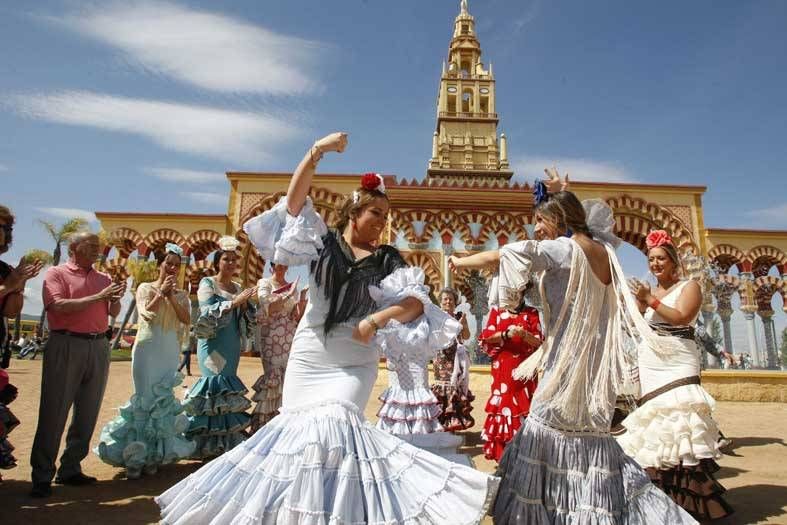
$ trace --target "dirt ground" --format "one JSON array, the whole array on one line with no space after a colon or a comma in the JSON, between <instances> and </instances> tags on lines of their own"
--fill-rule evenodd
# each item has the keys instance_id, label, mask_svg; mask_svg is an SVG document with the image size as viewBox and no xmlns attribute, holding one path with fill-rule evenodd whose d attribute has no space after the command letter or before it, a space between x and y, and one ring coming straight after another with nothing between
<instances>
[{"instance_id":1,"label":"dirt ground","mask_svg":"<svg viewBox=\"0 0 787 525\"><path fill-rule=\"evenodd\" d=\"M11 382L19 388L20 396L10 407L23 423L10 435L20 465L15 469L2 471L4 480L0 487L0 522L11 524L137 524L158 522L158 509L152 498L201 466L200 462L186 462L163 467L157 475L136 480L126 480L124 471L104 464L92 452L83 463L83 470L99 479L97 484L87 487L72 487L53 485L54 493L50 499L38 500L28 497L31 486L29 459L37 418L41 360L27 361L14 360L9 371ZM726 435L734 440L734 449L720 461L722 468L718 477L727 490L727 499L737 511L734 517L723 523L746 524L787 524L787 404L722 402L718 404L716 417ZM480 470L491 471L494 465L482 457L479 435L484 419L483 409L488 395L489 375L472 375L471 386L476 395L474 414L476 426L465 433L465 447L460 451L471 455ZM111 367L109 383L99 419L99 427L116 415L116 408L129 398L131 391L131 362L114 362ZM259 359L242 357L239 375L250 386L261 372ZM374 420L378 403L375 396L384 388L387 378L381 373L366 412L367 417ZM187 377L186 384L191 385L196 377ZM98 427L93 437L95 442L99 433ZM185 388L176 394L181 398Z\"/></svg>"}]
</instances>

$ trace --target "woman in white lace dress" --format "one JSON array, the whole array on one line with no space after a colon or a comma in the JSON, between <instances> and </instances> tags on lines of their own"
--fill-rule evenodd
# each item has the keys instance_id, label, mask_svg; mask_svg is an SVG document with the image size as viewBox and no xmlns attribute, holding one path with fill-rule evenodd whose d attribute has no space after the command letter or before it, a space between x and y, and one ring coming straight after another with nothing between
<instances>
[{"instance_id":1,"label":"woman in white lace dress","mask_svg":"<svg viewBox=\"0 0 787 525\"><path fill-rule=\"evenodd\" d=\"M646 469L652 481L698 520L718 519L731 514L732 509L722 496L725 490L712 475L720 469L715 460L722 456L719 446L719 428L711 416L715 401L700 385L700 351L694 337L694 328L702 303L702 291L695 280L682 280L680 259L669 235L664 230L656 230L647 235L649 269L659 283L653 291L645 282L633 281L631 286L641 311L652 327L680 345L679 353L664 357L644 346L639 353L639 373L641 393L637 408L622 423L626 430L617 438L624 451Z\"/></svg>"},{"instance_id":2,"label":"woman in white lace dress","mask_svg":"<svg viewBox=\"0 0 787 525\"><path fill-rule=\"evenodd\" d=\"M274 208L245 224L244 229L265 260L290 266L312 263L308 306L295 335L284 381L281 413L241 445L208 464L158 497L163 523L194 524L255 523L274 524L353 524L479 523L494 495L498 479L443 459L375 428L362 416L376 379L379 357L374 338L392 353L406 345L444 346L459 330L458 323L432 305L420 269L407 267L397 249L377 242L386 225L389 204L380 175L365 174L360 188L348 195L339 210L336 228L329 231L308 197L316 164L325 151L344 151L346 135L338 132L318 141L307 153L295 171L286 196Z\"/></svg>"},{"instance_id":3,"label":"woman in white lace dress","mask_svg":"<svg viewBox=\"0 0 787 525\"><path fill-rule=\"evenodd\" d=\"M625 341L626 333L638 336L644 344L655 345L655 337L637 311L613 249L617 239L611 233L614 223L611 211L601 200L586 203L592 214L589 218L578 199L569 191L560 191L562 183L556 176L551 182L553 193L542 192L545 201L537 206L537 216L548 216L566 236L554 240L514 242L494 251L448 260L452 269L480 268L499 262L499 298L502 309L515 303L532 272L543 272L547 337L541 347L515 371L515 378L531 378L539 368L544 370L527 419L505 450L497 472L503 477L493 511L496 524L688 524L696 521L654 486L636 462L625 455L609 432L616 397L632 365ZM663 345L659 349L668 353L673 347Z\"/></svg>"}]
</instances>

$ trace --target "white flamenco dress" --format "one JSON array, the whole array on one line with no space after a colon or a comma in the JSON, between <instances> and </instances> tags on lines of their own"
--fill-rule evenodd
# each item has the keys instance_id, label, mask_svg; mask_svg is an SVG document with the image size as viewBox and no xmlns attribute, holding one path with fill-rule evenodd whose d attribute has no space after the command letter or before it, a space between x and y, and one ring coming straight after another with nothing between
<instances>
[{"instance_id":1,"label":"white flamenco dress","mask_svg":"<svg viewBox=\"0 0 787 525\"><path fill-rule=\"evenodd\" d=\"M430 326L440 326L448 316L432 303L425 293L421 299L425 306L424 315L417 321L404 326L394 321L378 333L378 341L387 362L389 385L378 399L383 403L378 412L376 428L395 435L417 447L430 451L452 461L470 465L469 458L456 452L463 441L462 437L444 431L439 419L441 412L440 404L430 388L428 380L428 364L436 355L440 347L422 343L429 340ZM382 282L380 287L373 288L371 292L379 307L384 308L412 294L410 282L423 282L422 270L418 268L409 268L405 271L396 272ZM442 336L430 338L439 345L443 344Z\"/></svg>"},{"instance_id":2,"label":"white flamenco dress","mask_svg":"<svg viewBox=\"0 0 787 525\"><path fill-rule=\"evenodd\" d=\"M640 384L643 402L621 423L627 430L616 438L623 450L648 472L652 481L698 520L717 519L732 513L732 509L722 496L725 490L712 476L720 468L716 462L723 455L718 446L719 429L711 414L716 402L699 383L700 369L700 351L694 339L668 337L678 345L677 351L668 357L660 356L647 347L640 348L638 359ZM688 280L673 288L661 301L663 305L674 308ZM644 316L650 323L668 323L656 312L649 307ZM665 385L695 377L697 382L666 389ZM696 322L696 316L688 325L693 326Z\"/></svg>"},{"instance_id":3,"label":"white flamenco dress","mask_svg":"<svg viewBox=\"0 0 787 525\"><path fill-rule=\"evenodd\" d=\"M496 491L498 479L431 454L373 426L362 416L377 375L378 351L351 338L359 318L338 324L326 335L324 328L330 305L312 273L308 307L298 327L291 350L283 387L283 405L278 415L245 442L190 475L157 498L163 523L185 524L390 524L477 523L482 519ZM328 231L309 200L298 217L289 216L283 199L277 206L246 224L244 229L264 258L294 267L317 259ZM423 344L435 345L456 335L457 325L433 314L425 303L426 315L415 323L429 328ZM397 293L424 299L426 288L417 279L419 272L402 268L390 276L405 288ZM407 337L394 322L381 329L380 337Z\"/></svg>"}]
</instances>

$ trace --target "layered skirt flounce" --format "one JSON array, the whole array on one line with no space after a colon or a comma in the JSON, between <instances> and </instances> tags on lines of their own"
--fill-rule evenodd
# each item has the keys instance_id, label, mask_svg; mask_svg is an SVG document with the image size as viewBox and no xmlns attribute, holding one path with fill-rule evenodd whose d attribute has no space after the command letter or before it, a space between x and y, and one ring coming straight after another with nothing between
<instances>
[{"instance_id":1,"label":"layered skirt flounce","mask_svg":"<svg viewBox=\"0 0 787 525\"><path fill-rule=\"evenodd\" d=\"M622 424L626 431L617 438L623 450L643 467L653 467L659 469L696 465L704 458L718 459L723 455L718 448L719 428L711 416L716 401L699 385L685 385L666 392L645 403L629 414Z\"/></svg>"},{"instance_id":2,"label":"layered skirt flounce","mask_svg":"<svg viewBox=\"0 0 787 525\"><path fill-rule=\"evenodd\" d=\"M472 403L476 398L470 390L463 391L459 389L447 382L436 382L431 385L432 392L440 404L442 411L439 419L445 431L451 432L470 429L475 425L475 421L471 414L472 412Z\"/></svg>"},{"instance_id":3,"label":"layered skirt flounce","mask_svg":"<svg viewBox=\"0 0 787 525\"><path fill-rule=\"evenodd\" d=\"M266 373L259 377L252 387L254 393L251 398L256 404L251 414L250 429L252 433L256 431L276 416L282 403L283 381L285 369L279 368Z\"/></svg>"},{"instance_id":4,"label":"layered skirt flounce","mask_svg":"<svg viewBox=\"0 0 787 525\"><path fill-rule=\"evenodd\" d=\"M609 434L573 432L558 430L547 425L531 413L518 433L507 447L499 465L498 474L503 476L494 509L494 522L511 524L602 525L666 524L677 525L696 523L693 519L653 485L646 474L631 458L627 457Z\"/></svg>"},{"instance_id":5,"label":"layered skirt flounce","mask_svg":"<svg viewBox=\"0 0 787 525\"><path fill-rule=\"evenodd\" d=\"M182 405L174 396L173 389L182 382L183 375L174 371L171 375L152 387L153 399L148 400L136 394L132 396L129 402L119 408L119 415L104 426L101 432L99 444L94 448L94 452L105 462L113 466L126 468L130 474L137 473L142 469L175 462L188 457L194 453L195 443L184 436L189 424Z\"/></svg>"},{"instance_id":6,"label":"layered skirt flounce","mask_svg":"<svg viewBox=\"0 0 787 525\"><path fill-rule=\"evenodd\" d=\"M534 381L528 381L524 388L508 389L504 391L497 389L493 391L485 407L487 415L481 435L485 457L499 462L506 446L512 439L522 424L522 419L528 415L530 408L530 393L535 390L536 385ZM513 378L508 382L513 383Z\"/></svg>"},{"instance_id":7,"label":"layered skirt flounce","mask_svg":"<svg viewBox=\"0 0 787 525\"><path fill-rule=\"evenodd\" d=\"M206 465L157 498L163 522L175 524L397 524L478 523L483 517L495 493L498 479L446 460L414 447L366 422L354 404L338 401L329 401L296 409L281 409L280 414L241 445Z\"/></svg>"},{"instance_id":8,"label":"layered skirt flounce","mask_svg":"<svg viewBox=\"0 0 787 525\"><path fill-rule=\"evenodd\" d=\"M376 425L378 429L397 435L418 434L424 434L442 431L443 429L438 419L442 411L439 403L431 391L424 388L404 389L399 386L389 386L378 398L383 403L377 414L379 419Z\"/></svg>"},{"instance_id":9,"label":"layered skirt flounce","mask_svg":"<svg viewBox=\"0 0 787 525\"><path fill-rule=\"evenodd\" d=\"M217 375L200 378L191 388L183 402L189 421L189 425L185 435L196 442L195 457L202 458L217 456L235 447L246 439L245 429L250 425L250 416L245 411L251 407L251 403L245 396L248 390L238 376Z\"/></svg>"},{"instance_id":10,"label":"layered skirt flounce","mask_svg":"<svg viewBox=\"0 0 787 525\"><path fill-rule=\"evenodd\" d=\"M626 454L634 458L648 473L653 483L660 488L678 504L699 520L716 519L733 513L732 507L723 499L724 487L715 479L714 474L720 468L715 460L723 456L718 444L719 434L718 426L711 416L716 401L699 385L685 385L664 393L648 401L631 413L621 424L626 430L616 438Z\"/></svg>"}]
</instances>

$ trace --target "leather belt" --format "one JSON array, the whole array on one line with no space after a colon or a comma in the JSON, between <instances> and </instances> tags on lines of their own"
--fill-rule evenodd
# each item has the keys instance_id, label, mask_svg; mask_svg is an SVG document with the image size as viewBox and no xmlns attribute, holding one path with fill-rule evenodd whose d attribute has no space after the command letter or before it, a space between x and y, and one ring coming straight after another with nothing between
<instances>
[{"instance_id":1,"label":"leather belt","mask_svg":"<svg viewBox=\"0 0 787 525\"><path fill-rule=\"evenodd\" d=\"M662 394L679 387L693 384L697 385L701 384L700 376L691 376L689 377L682 378L664 385L640 398L637 402L638 407L655 398Z\"/></svg>"},{"instance_id":2,"label":"leather belt","mask_svg":"<svg viewBox=\"0 0 787 525\"><path fill-rule=\"evenodd\" d=\"M95 340L104 338L111 339L111 333L109 329L107 331L92 333L82 333L69 331L69 330L56 329L50 331L53 333L89 340Z\"/></svg>"}]
</instances>

